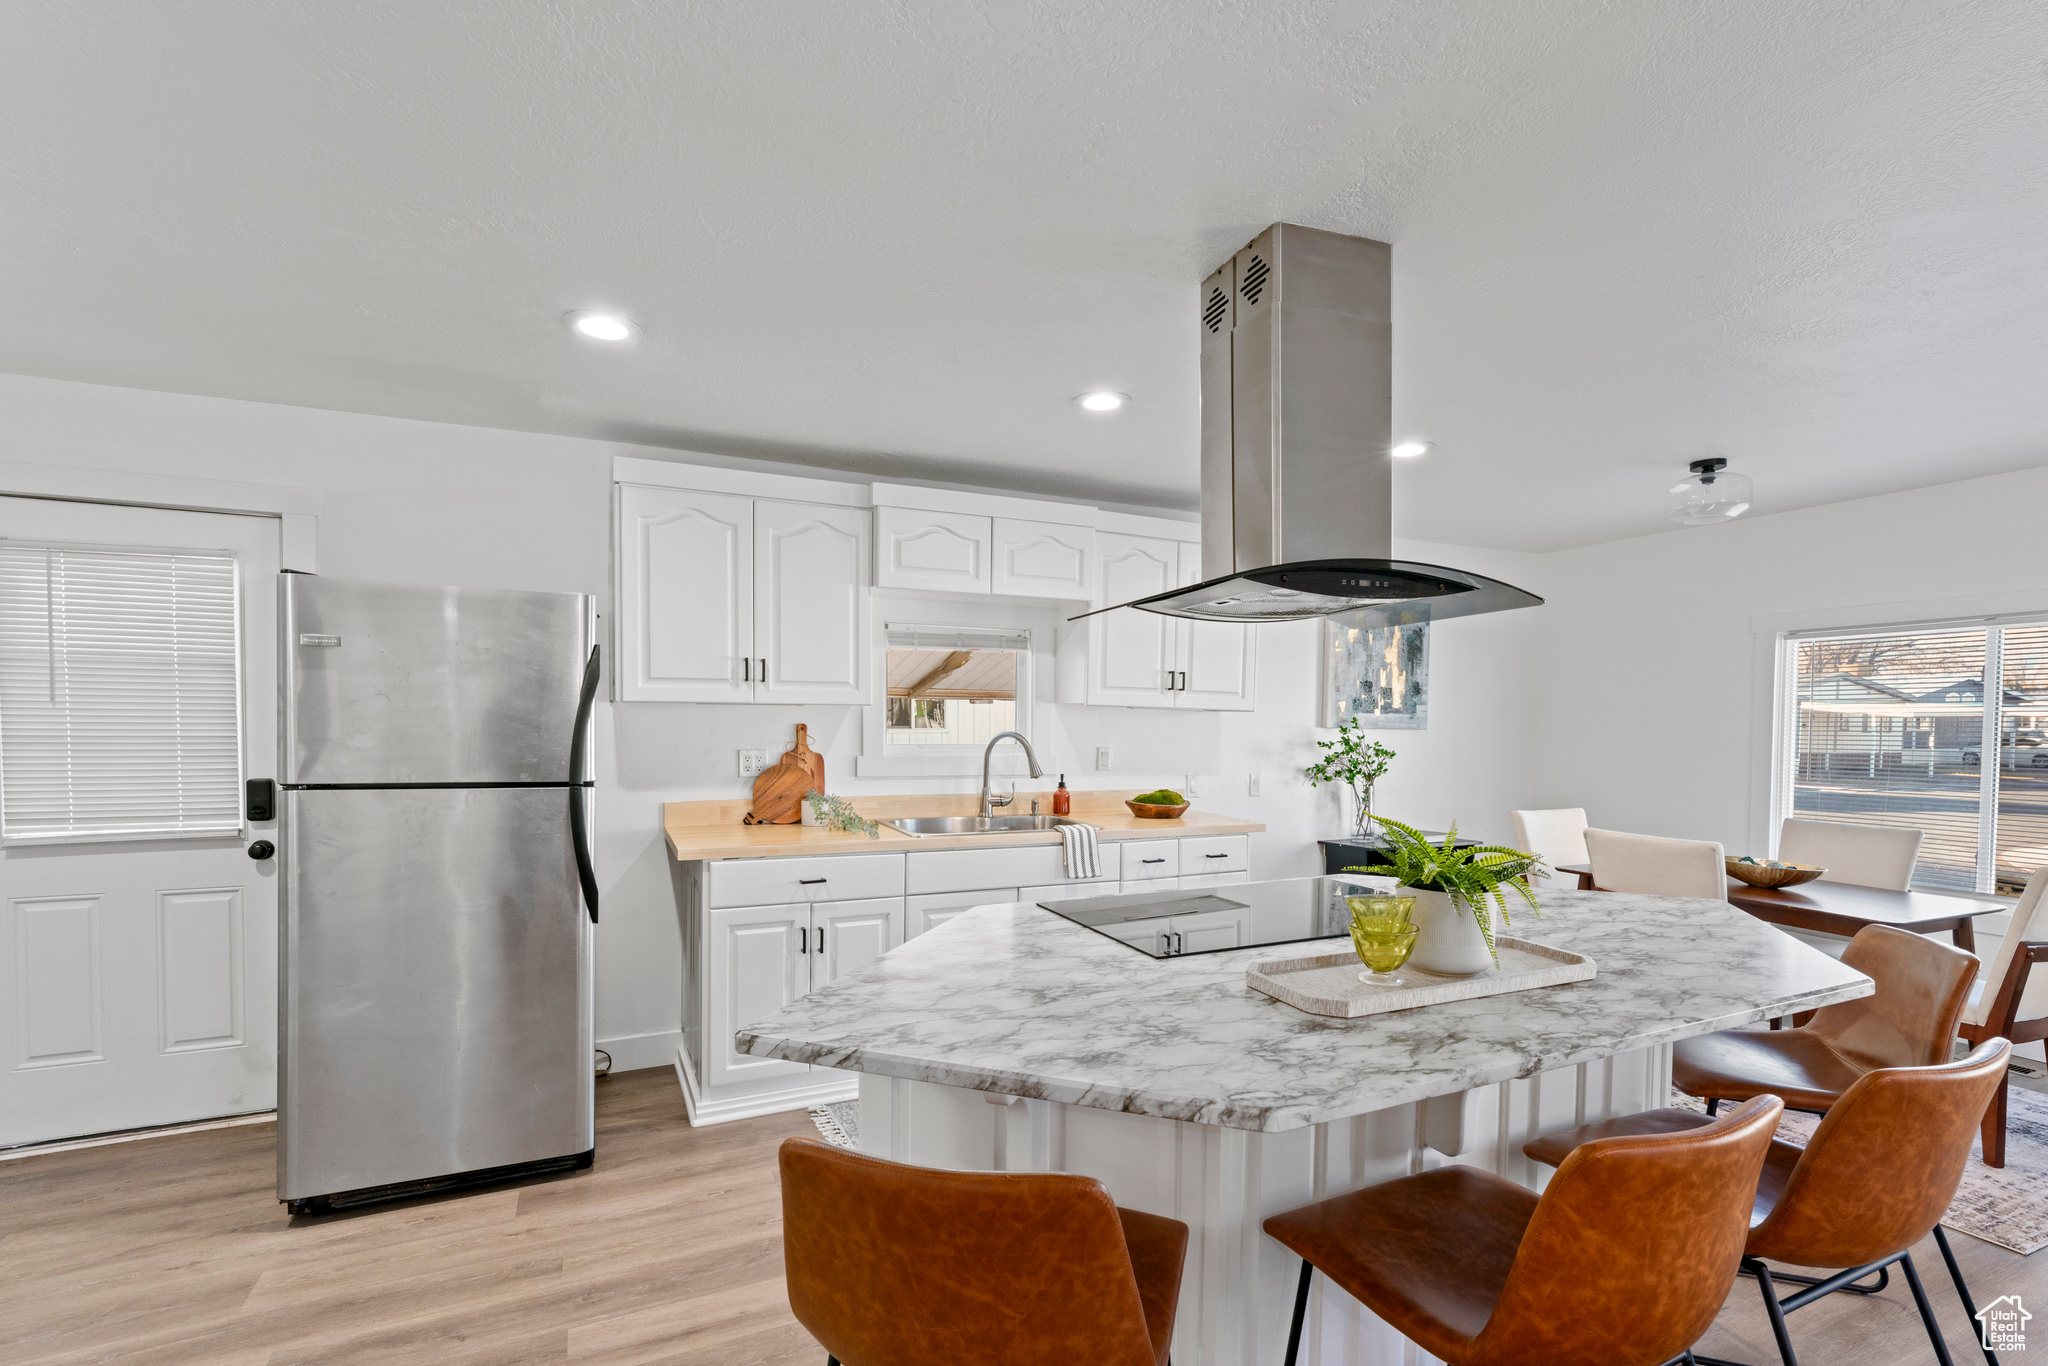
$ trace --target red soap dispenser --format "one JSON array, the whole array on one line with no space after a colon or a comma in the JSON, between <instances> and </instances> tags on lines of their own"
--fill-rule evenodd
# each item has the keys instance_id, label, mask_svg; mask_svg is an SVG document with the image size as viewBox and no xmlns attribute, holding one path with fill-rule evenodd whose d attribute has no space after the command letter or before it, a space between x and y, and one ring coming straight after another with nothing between
<instances>
[{"instance_id":1,"label":"red soap dispenser","mask_svg":"<svg viewBox=\"0 0 2048 1366\"><path fill-rule=\"evenodd\" d=\"M1052 797L1052 809L1054 815L1068 815L1071 810L1071 795L1064 781L1064 774L1060 774L1058 785Z\"/></svg>"}]
</instances>

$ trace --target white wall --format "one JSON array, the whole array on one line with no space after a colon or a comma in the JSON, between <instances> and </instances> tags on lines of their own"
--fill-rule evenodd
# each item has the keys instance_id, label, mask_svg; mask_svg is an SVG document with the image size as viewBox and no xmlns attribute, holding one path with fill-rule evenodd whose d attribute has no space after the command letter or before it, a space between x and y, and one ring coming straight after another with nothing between
<instances>
[{"instance_id":1,"label":"white wall","mask_svg":"<svg viewBox=\"0 0 2048 1366\"><path fill-rule=\"evenodd\" d=\"M607 613L611 457L669 454L613 443L0 375L0 459L300 486L323 494L318 547L322 573L363 579L594 593ZM744 795L733 752L742 747L785 748L794 722L807 721L836 791L972 791L975 778L858 780L852 769L861 744L859 708L640 704L598 709L600 799L595 833L604 913L598 932L597 1033L623 1067L662 1065L673 1056L679 1022L680 941L658 814L663 801ZM1319 650L1315 624L1262 627L1256 714L1173 714L1133 709L1049 705L1050 743L1073 788L1180 785L1192 767L1200 776L1200 806L1268 822L1253 855L1262 874L1316 872L1315 836L1344 829L1336 792L1309 790L1300 769L1312 758ZM1446 623L1433 641L1431 729L1384 737L1401 755L1382 790L1382 810L1434 826L1459 818L1470 832L1500 837L1530 778L1534 705L1526 674L1541 612ZM1539 556L1404 544L1400 553L1491 573L1542 593ZM1112 745L1116 768L1092 769L1095 745ZM1246 796L1249 773L1261 773L1263 796Z\"/></svg>"}]
</instances>

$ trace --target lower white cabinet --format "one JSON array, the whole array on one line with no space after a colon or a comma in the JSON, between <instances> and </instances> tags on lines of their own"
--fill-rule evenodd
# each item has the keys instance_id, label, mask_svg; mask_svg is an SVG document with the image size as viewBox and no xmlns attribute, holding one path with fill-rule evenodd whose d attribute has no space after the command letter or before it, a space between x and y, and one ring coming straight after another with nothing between
<instances>
[{"instance_id":1,"label":"lower white cabinet","mask_svg":"<svg viewBox=\"0 0 2048 1366\"><path fill-rule=\"evenodd\" d=\"M738 1030L975 907L1220 885L1248 880L1248 842L1244 835L1104 841L1099 879L1066 881L1059 845L741 859L677 864L684 933L684 1043L676 1062L691 1123L701 1125L849 1099L858 1092L857 1075L833 1068L742 1054L733 1043ZM1120 937L1170 934L1173 951L1235 944L1242 929L1227 914L1207 913L1129 926Z\"/></svg>"}]
</instances>

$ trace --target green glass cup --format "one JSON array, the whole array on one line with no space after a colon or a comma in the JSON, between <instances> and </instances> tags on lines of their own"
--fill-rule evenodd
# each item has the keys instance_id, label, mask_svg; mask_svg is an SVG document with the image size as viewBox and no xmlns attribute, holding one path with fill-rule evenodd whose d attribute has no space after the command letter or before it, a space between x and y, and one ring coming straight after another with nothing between
<instances>
[{"instance_id":1,"label":"green glass cup","mask_svg":"<svg viewBox=\"0 0 2048 1366\"><path fill-rule=\"evenodd\" d=\"M1368 970L1359 974L1360 980L1374 986L1389 987L1404 985L1407 980L1398 972L1408 961L1415 946L1418 930L1411 920L1414 897L1355 898L1350 932L1355 952ZM1391 902L1400 904L1358 906L1358 902Z\"/></svg>"}]
</instances>

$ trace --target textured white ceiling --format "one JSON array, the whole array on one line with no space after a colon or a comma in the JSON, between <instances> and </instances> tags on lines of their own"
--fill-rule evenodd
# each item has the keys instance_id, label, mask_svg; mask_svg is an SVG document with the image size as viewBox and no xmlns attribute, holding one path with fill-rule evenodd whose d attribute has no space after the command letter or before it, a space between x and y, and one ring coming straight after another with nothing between
<instances>
[{"instance_id":1,"label":"textured white ceiling","mask_svg":"<svg viewBox=\"0 0 2048 1366\"><path fill-rule=\"evenodd\" d=\"M2048 463L2048 9L2037 0L1672 3L1213 0L379 4L276 0L104 5L10 4L0 54L0 370L750 454L1112 500L1192 507L1197 487L1195 286L1225 255L1274 218L1377 237L1396 244L1396 431L1438 443L1396 480L1399 533L1471 544L1548 547L1659 529L1662 490L1695 454L1722 453L1757 479L1759 512ZM627 352L577 342L559 324L567 309L621 307L645 330ZM1125 413L1090 418L1069 400L1096 386L1132 394Z\"/></svg>"}]
</instances>

